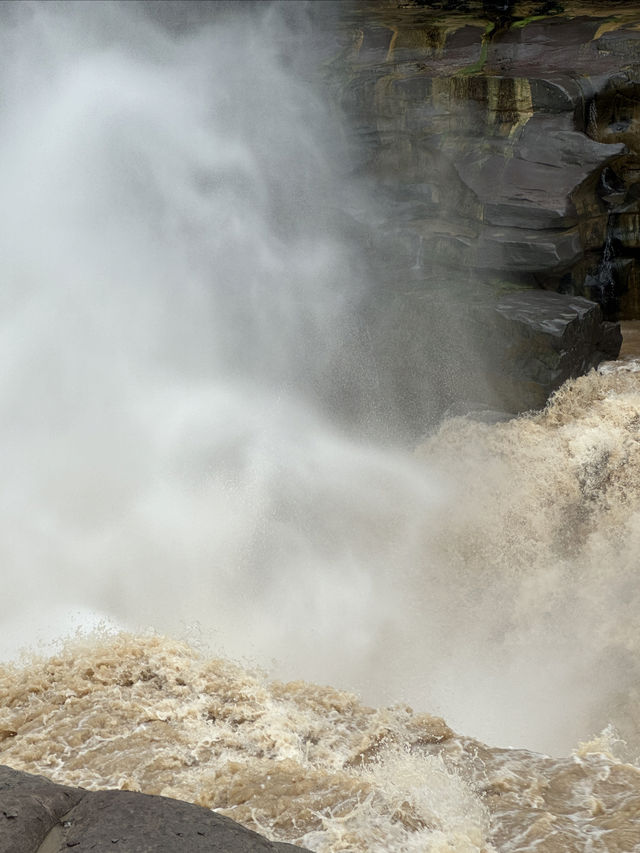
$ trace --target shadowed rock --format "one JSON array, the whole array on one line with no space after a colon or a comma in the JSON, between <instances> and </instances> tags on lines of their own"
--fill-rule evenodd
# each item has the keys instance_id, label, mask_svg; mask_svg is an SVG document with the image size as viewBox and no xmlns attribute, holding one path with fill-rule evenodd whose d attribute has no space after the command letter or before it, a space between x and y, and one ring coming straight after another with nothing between
<instances>
[{"instance_id":1,"label":"shadowed rock","mask_svg":"<svg viewBox=\"0 0 640 853\"><path fill-rule=\"evenodd\" d=\"M500 342L500 350L494 354L492 362L495 366L493 374L494 386L502 403L512 410L517 410L524 404L533 409L542 407L551 393L559 388L567 379L585 374L604 360L617 358L623 340L618 324L603 321L599 305L582 298L543 291L530 291L510 294L499 300L496 307L497 327L500 333L492 340Z\"/></svg>"},{"instance_id":2,"label":"shadowed rock","mask_svg":"<svg viewBox=\"0 0 640 853\"><path fill-rule=\"evenodd\" d=\"M392 410L402 412L408 440L414 439L438 423L440 416L484 412L490 420L544 407L550 395L567 379L579 376L618 355L622 340L619 324L603 320L600 305L581 297L542 290L521 290L500 295L481 291L466 295L462 292L440 300L414 286L405 285L375 299L369 318L369 333L378 372L378 386L382 397L391 401Z\"/></svg>"},{"instance_id":3,"label":"shadowed rock","mask_svg":"<svg viewBox=\"0 0 640 853\"><path fill-rule=\"evenodd\" d=\"M304 850L293 845L272 842L226 817L196 805L163 797L116 790L92 792L56 784L44 778L0 766L0 853L67 853L70 849L95 853L215 853L284 853Z\"/></svg>"}]
</instances>

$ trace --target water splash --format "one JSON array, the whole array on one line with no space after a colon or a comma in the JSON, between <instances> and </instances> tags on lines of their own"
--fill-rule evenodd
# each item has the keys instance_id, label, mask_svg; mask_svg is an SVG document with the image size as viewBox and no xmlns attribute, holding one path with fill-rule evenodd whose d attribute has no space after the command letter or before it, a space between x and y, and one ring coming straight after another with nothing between
<instances>
[{"instance_id":1,"label":"water splash","mask_svg":"<svg viewBox=\"0 0 640 853\"><path fill-rule=\"evenodd\" d=\"M357 342L357 305L368 284L359 252L342 233L338 210L348 167L327 105L291 69L291 35L267 6L226 14L187 28L167 29L134 4L44 4L1 7L8 20L0 35L4 107L0 117L0 171L5 189L0 245L3 273L0 400L3 489L0 536L4 581L0 617L5 623L23 613L25 643L35 634L42 609L97 611L130 628L150 624L169 632L197 634L221 651L274 663L279 672L352 686L375 700L405 698L490 741L562 750L616 717L633 732L638 608L633 583L637 543L637 390L595 374L564 389L546 414L492 427L454 419L426 444L419 457L363 438L368 389L375 380ZM337 415L353 401L352 429Z\"/></svg>"},{"instance_id":2,"label":"water splash","mask_svg":"<svg viewBox=\"0 0 640 853\"><path fill-rule=\"evenodd\" d=\"M4 289L0 406L4 494L0 526L5 583L0 619L24 613L24 641L40 631L38 611L48 608L96 611L133 628L150 624L179 633L196 630L238 654L283 660L320 678L329 677L345 644L352 650L340 677L348 681L376 651L379 626L394 618L394 582L407 569L412 529L436 488L408 455L362 440L374 376L359 347L357 307L367 283L361 253L343 234L339 211L361 191L343 178L349 164L329 108L297 71L314 63L315 41L307 38L305 5L207 4L195 25L165 26L160 19L169 7L122 3L4 5L0 68L5 105L0 122L0 168L6 199L0 236Z\"/></svg>"}]
</instances>

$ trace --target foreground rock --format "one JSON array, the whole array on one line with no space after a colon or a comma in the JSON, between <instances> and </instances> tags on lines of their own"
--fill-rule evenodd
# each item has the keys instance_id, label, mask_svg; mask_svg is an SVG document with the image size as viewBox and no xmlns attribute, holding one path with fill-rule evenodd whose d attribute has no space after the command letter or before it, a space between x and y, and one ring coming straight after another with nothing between
<instances>
[{"instance_id":1,"label":"foreground rock","mask_svg":"<svg viewBox=\"0 0 640 853\"><path fill-rule=\"evenodd\" d=\"M273 843L226 817L199 806L162 797L117 790L92 792L77 788L58 785L42 777L0 766L0 853L65 853L70 849L99 853L119 851L123 853L287 853L304 849L289 844Z\"/></svg>"}]
</instances>

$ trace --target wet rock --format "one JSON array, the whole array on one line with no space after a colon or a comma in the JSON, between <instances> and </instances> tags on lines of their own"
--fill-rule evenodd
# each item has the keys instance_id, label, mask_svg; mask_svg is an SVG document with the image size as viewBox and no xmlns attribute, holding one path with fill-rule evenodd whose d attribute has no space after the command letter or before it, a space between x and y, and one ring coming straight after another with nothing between
<instances>
[{"instance_id":1,"label":"wet rock","mask_svg":"<svg viewBox=\"0 0 640 853\"><path fill-rule=\"evenodd\" d=\"M377 303L363 312L383 397L404 414L412 432L458 404L514 413L541 406L563 378L574 376L617 354L621 333L604 322L634 315L640 302L640 33L633 4L621 4L614 20L605 4L510 2L504 15L481 1L357 0L345 14L343 26L350 31L349 46L334 66L333 93L352 122L357 171L374 186L380 207L369 226L368 250ZM503 302L504 293L531 291L526 312L524 298ZM523 351L526 339L532 340L536 355L527 361ZM479 361L492 381L486 381L475 367Z\"/></svg>"},{"instance_id":2,"label":"wet rock","mask_svg":"<svg viewBox=\"0 0 640 853\"><path fill-rule=\"evenodd\" d=\"M517 412L526 403L530 409L542 408L551 393L568 379L586 373L603 361L617 358L623 340L618 324L603 321L600 307L595 303L579 297L542 291L530 291L506 295L498 301L495 310L497 334L491 338L494 350L491 357L493 387L505 407Z\"/></svg>"},{"instance_id":3,"label":"wet rock","mask_svg":"<svg viewBox=\"0 0 640 853\"><path fill-rule=\"evenodd\" d=\"M59 824L63 816L82 799L84 792L77 789L57 785L41 777L19 772L0 765L0 853L35 853L53 828Z\"/></svg>"},{"instance_id":4,"label":"wet rock","mask_svg":"<svg viewBox=\"0 0 640 853\"><path fill-rule=\"evenodd\" d=\"M304 850L293 845L271 842L228 818L196 805L167 798L117 790L92 792L55 784L43 778L0 766L0 853L62 853L71 849L101 853L117 851L124 853L253 853L284 853Z\"/></svg>"},{"instance_id":5,"label":"wet rock","mask_svg":"<svg viewBox=\"0 0 640 853\"><path fill-rule=\"evenodd\" d=\"M635 115L620 99L617 111L605 107L618 92L639 101L633 80L640 79L640 42L633 18L603 24L604 12L550 14L548 5L534 16L519 3L509 4L509 16L498 19L485 4L421 4L388 0L383 4L359 3L358 37L346 63L346 84L342 88L342 102L364 144L362 168L385 187L386 221L381 228L393 233L399 224L430 244L422 263L495 274L513 273L549 287L579 290L585 277L584 253L604 247L610 205L624 202L630 182L637 181L618 164L633 161ZM617 167L614 193L608 191L613 163Z\"/></svg>"},{"instance_id":6,"label":"wet rock","mask_svg":"<svg viewBox=\"0 0 640 853\"><path fill-rule=\"evenodd\" d=\"M568 378L577 377L618 355L622 341L619 324L605 321L599 304L581 297L549 291L522 289L502 294L486 289L467 294L461 286L455 294L440 297L407 283L372 300L368 331L377 370L377 391L388 407L384 419L410 442L436 427L442 417L465 415L491 422L544 406L552 393ZM392 423L396 412L400 422Z\"/></svg>"}]
</instances>

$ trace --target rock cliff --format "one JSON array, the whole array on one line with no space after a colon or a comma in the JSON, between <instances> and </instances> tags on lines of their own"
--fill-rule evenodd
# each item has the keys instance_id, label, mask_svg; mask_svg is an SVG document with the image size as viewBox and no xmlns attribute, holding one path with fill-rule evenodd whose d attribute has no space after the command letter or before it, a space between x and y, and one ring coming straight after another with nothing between
<instances>
[{"instance_id":1,"label":"rock cliff","mask_svg":"<svg viewBox=\"0 0 640 853\"><path fill-rule=\"evenodd\" d=\"M581 327L584 316L575 299L576 295L598 303L605 319L635 318L640 304L640 16L632 3L423 2L419 0L360 0L344 14L345 47L339 60L333 64L332 93L352 122L358 171L374 188L381 209L371 247L374 269L385 272L396 304L410 302L415 333L423 317L423 337L438 336L428 319L446 289L448 305L495 305L507 296L534 289L555 291L561 297L544 303L544 317L554 304L561 316L572 311L572 327ZM561 380L618 353L621 336L593 312L584 333L592 352L572 363L570 348L562 351L567 370L550 369L543 379L539 359L495 362L496 338L504 334L504 309L499 307L485 333L492 343L466 360L489 361L486 378L468 376L464 382L443 379L445 403L474 394L513 413L539 404ZM468 340L475 335L473 322L451 332ZM504 397L504 376L510 372L511 393ZM385 333L403 321L386 318ZM519 315L522 331L532 303ZM536 337L535 322L523 335ZM409 359L409 370L421 369Z\"/></svg>"}]
</instances>

